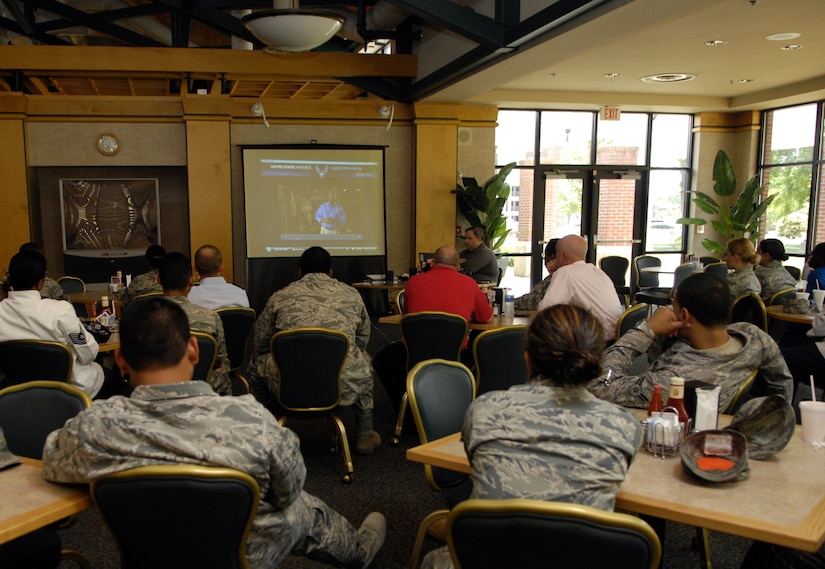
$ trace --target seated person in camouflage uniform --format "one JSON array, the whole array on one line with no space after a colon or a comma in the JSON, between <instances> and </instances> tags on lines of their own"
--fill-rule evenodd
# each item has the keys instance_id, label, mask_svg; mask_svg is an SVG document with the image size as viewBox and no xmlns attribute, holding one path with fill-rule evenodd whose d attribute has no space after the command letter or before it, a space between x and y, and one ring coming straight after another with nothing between
<instances>
[{"instance_id":1,"label":"seated person in camouflage uniform","mask_svg":"<svg viewBox=\"0 0 825 569\"><path fill-rule=\"evenodd\" d=\"M781 263L789 258L785 251L784 245L780 239L765 239L760 242L756 252L759 256L759 266L755 269L755 273L760 283L762 300L767 304L775 293L792 288L796 288L798 282Z\"/></svg>"},{"instance_id":2,"label":"seated person in camouflage uniform","mask_svg":"<svg viewBox=\"0 0 825 569\"><path fill-rule=\"evenodd\" d=\"M530 376L527 384L514 386L506 391L492 391L479 396L467 411L462 432L464 445L473 470L472 498L495 499L522 498L576 503L613 511L616 496L642 439L641 425L634 414L614 404L598 399L586 390L585 384L601 374L601 357L605 342L602 324L591 312L578 306L558 304L539 312L529 327L526 338L526 360ZM431 569L452 567L447 546L428 553L421 567Z\"/></svg>"},{"instance_id":3,"label":"seated person in camouflage uniform","mask_svg":"<svg viewBox=\"0 0 825 569\"><path fill-rule=\"evenodd\" d=\"M371 330L371 322L360 294L355 288L332 278L331 257L325 249L316 246L305 250L300 259L299 279L271 296L255 324L253 354L249 367L250 388L263 402L270 398L269 390L276 392L278 379L269 346L271 337L278 331L302 327L318 327L342 331L349 339L349 349L342 372L342 406L353 406L357 428L356 452L367 455L380 446L380 436L373 428L373 370L366 350Z\"/></svg>"},{"instance_id":4,"label":"seated person in camouflage uniform","mask_svg":"<svg viewBox=\"0 0 825 569\"><path fill-rule=\"evenodd\" d=\"M251 569L266 569L278 566L288 555L295 554L350 567L367 567L384 543L385 519L379 512L368 515L359 530L352 526L347 520L321 500L303 490L306 470L295 433L279 425L276 419L251 396L219 397L201 381L189 381L199 356L197 342L190 336L187 316L179 306L165 298L158 296L138 300L123 311L120 330L121 347L114 354L120 369L130 377L134 390L130 397L116 397L95 404L49 435L43 454L43 475L48 481L68 483L87 483L109 474L141 466L165 464L187 464L233 468L252 474L260 488L260 500L245 549Z\"/></svg>"},{"instance_id":5,"label":"seated person in camouflage uniform","mask_svg":"<svg viewBox=\"0 0 825 569\"><path fill-rule=\"evenodd\" d=\"M726 410L745 380L757 369L761 379L751 388L754 395L780 394L790 401L792 394L791 376L777 345L771 337L753 324L743 322L728 324L731 303L730 290L725 280L709 273L700 273L687 278L677 286L672 308L662 307L634 330L626 333L604 353L604 370L612 372L611 377L604 376L591 382L589 389L599 397L627 407L647 408L655 385L659 385L664 393L668 393L671 376L679 376L689 380L698 380L720 386L719 409ZM647 355L648 365L639 373L633 373L637 357ZM665 349L671 337L677 339Z\"/></svg>"},{"instance_id":6,"label":"seated person in camouflage uniform","mask_svg":"<svg viewBox=\"0 0 825 569\"><path fill-rule=\"evenodd\" d=\"M550 284L552 276L555 270L556 246L560 239L555 238L548 241L544 250L544 264L549 274L532 288L530 292L515 299L514 307L518 310L537 310L539 302L542 300Z\"/></svg>"},{"instance_id":7,"label":"seated person in camouflage uniform","mask_svg":"<svg viewBox=\"0 0 825 569\"><path fill-rule=\"evenodd\" d=\"M174 252L168 254L160 263L158 276L164 296L168 297L182 307L189 320L189 326L191 330L203 332L215 337L218 346L215 363L208 382L217 393L223 395L231 394L231 383L229 377L230 366L222 321L215 311L193 304L188 300L187 296L193 284L193 273L191 264L187 256L181 253Z\"/></svg>"},{"instance_id":8,"label":"seated person in camouflage uniform","mask_svg":"<svg viewBox=\"0 0 825 569\"><path fill-rule=\"evenodd\" d=\"M124 290L121 302L124 307L138 296L151 293L162 293L162 288L157 279L159 265L166 253L165 249L161 245L153 244L148 247L145 253L145 257L151 271L133 277L128 287Z\"/></svg>"}]
</instances>

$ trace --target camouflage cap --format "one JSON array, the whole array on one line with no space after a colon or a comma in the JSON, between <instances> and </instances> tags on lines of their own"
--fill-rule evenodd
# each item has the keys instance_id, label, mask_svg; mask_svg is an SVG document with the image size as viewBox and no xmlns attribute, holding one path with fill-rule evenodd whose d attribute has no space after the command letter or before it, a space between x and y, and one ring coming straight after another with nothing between
<instances>
[{"instance_id":1,"label":"camouflage cap","mask_svg":"<svg viewBox=\"0 0 825 569\"><path fill-rule=\"evenodd\" d=\"M796 423L795 413L790 403L783 397L779 395L754 398L745 403L734 416L733 421L727 428L741 433L747 438L749 457L760 461L769 458L786 447L793 435Z\"/></svg>"}]
</instances>

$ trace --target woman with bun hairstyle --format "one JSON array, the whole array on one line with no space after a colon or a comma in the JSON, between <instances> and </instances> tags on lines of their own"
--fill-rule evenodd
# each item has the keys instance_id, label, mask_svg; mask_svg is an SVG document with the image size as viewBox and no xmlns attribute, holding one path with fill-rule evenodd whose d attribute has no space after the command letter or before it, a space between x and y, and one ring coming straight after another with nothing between
<instances>
[{"instance_id":1,"label":"woman with bun hairstyle","mask_svg":"<svg viewBox=\"0 0 825 569\"><path fill-rule=\"evenodd\" d=\"M727 277L727 282L729 286L732 301L744 294L751 292L761 294L761 285L754 271L754 267L759 263L759 258L751 241L745 238L737 238L727 242L725 254L725 259L728 269L732 270Z\"/></svg>"},{"instance_id":2,"label":"woman with bun hairstyle","mask_svg":"<svg viewBox=\"0 0 825 569\"><path fill-rule=\"evenodd\" d=\"M497 499L520 498L577 503L610 511L614 509L616 495L642 439L640 420L630 411L592 395L584 386L602 373L601 359L605 341L602 324L590 311L573 305L561 304L546 308L535 316L527 331L525 357L530 378L526 384L516 385L505 391L492 391L479 396L467 410L462 434L465 448L473 470L473 498ZM422 567L431 569L452 567L447 546L430 552L425 558Z\"/></svg>"},{"instance_id":3,"label":"woman with bun hairstyle","mask_svg":"<svg viewBox=\"0 0 825 569\"><path fill-rule=\"evenodd\" d=\"M761 297L766 304L774 294L780 291L796 287L797 283L793 276L786 270L782 263L788 259L783 242L777 239L765 239L760 242L756 252L759 257L759 266L754 270L761 286Z\"/></svg>"}]
</instances>

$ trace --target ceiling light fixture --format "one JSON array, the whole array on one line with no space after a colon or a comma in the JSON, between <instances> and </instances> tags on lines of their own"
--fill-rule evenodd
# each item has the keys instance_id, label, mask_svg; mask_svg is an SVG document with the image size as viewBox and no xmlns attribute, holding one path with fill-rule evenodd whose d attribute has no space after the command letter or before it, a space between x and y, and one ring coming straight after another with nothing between
<instances>
[{"instance_id":1,"label":"ceiling light fixture","mask_svg":"<svg viewBox=\"0 0 825 569\"><path fill-rule=\"evenodd\" d=\"M605 73L605 78L612 79L621 77L623 75L620 73L607 73L606 75Z\"/></svg>"},{"instance_id":2,"label":"ceiling light fixture","mask_svg":"<svg viewBox=\"0 0 825 569\"><path fill-rule=\"evenodd\" d=\"M663 74L658 74L650 75L640 78L640 81L647 83L669 83L690 81L694 79L696 75L684 73L665 73Z\"/></svg>"},{"instance_id":3,"label":"ceiling light fixture","mask_svg":"<svg viewBox=\"0 0 825 569\"><path fill-rule=\"evenodd\" d=\"M297 0L274 0L274 9L256 12L242 18L243 25L257 38L266 45L265 50L270 53L297 53L309 51L325 43L340 30L344 22L343 18L333 13L314 10L300 10Z\"/></svg>"},{"instance_id":4,"label":"ceiling light fixture","mask_svg":"<svg viewBox=\"0 0 825 569\"><path fill-rule=\"evenodd\" d=\"M754 82L754 79L748 78L738 79L738 83L742 84L746 84Z\"/></svg>"},{"instance_id":5,"label":"ceiling light fixture","mask_svg":"<svg viewBox=\"0 0 825 569\"><path fill-rule=\"evenodd\" d=\"M705 42L706 47L707 46L714 47L726 45L728 41L721 39L713 39L715 40L710 40Z\"/></svg>"},{"instance_id":6,"label":"ceiling light fixture","mask_svg":"<svg viewBox=\"0 0 825 569\"><path fill-rule=\"evenodd\" d=\"M789 32L779 33L772 34L765 36L765 40L776 41L785 41L795 39L801 36L801 33Z\"/></svg>"},{"instance_id":7,"label":"ceiling light fixture","mask_svg":"<svg viewBox=\"0 0 825 569\"><path fill-rule=\"evenodd\" d=\"M780 47L781 50L790 51L802 49L804 47L800 44L791 44Z\"/></svg>"}]
</instances>

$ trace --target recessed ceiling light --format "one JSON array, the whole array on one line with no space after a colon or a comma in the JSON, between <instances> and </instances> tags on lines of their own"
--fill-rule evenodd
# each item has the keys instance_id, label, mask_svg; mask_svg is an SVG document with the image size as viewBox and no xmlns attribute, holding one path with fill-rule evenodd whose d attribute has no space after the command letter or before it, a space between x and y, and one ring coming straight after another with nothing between
<instances>
[{"instance_id":1,"label":"recessed ceiling light","mask_svg":"<svg viewBox=\"0 0 825 569\"><path fill-rule=\"evenodd\" d=\"M739 79L737 82L741 84L745 84L754 82L754 79L749 78L745 78L743 79Z\"/></svg>"},{"instance_id":2,"label":"recessed ceiling light","mask_svg":"<svg viewBox=\"0 0 825 569\"><path fill-rule=\"evenodd\" d=\"M705 45L713 47L726 45L728 41L721 39L713 39L715 40L710 40L705 42Z\"/></svg>"},{"instance_id":3,"label":"recessed ceiling light","mask_svg":"<svg viewBox=\"0 0 825 569\"><path fill-rule=\"evenodd\" d=\"M800 44L790 44L788 45L782 46L781 49L787 51L791 51L801 49L804 47Z\"/></svg>"},{"instance_id":4,"label":"recessed ceiling light","mask_svg":"<svg viewBox=\"0 0 825 569\"><path fill-rule=\"evenodd\" d=\"M695 75L683 73L666 73L662 74L658 74L642 77L640 80L647 83L668 83L689 81L694 79Z\"/></svg>"},{"instance_id":5,"label":"recessed ceiling light","mask_svg":"<svg viewBox=\"0 0 825 569\"><path fill-rule=\"evenodd\" d=\"M604 75L606 76L605 77L610 79L617 78L621 77L621 73L608 73Z\"/></svg>"},{"instance_id":6,"label":"recessed ceiling light","mask_svg":"<svg viewBox=\"0 0 825 569\"><path fill-rule=\"evenodd\" d=\"M778 33L772 34L765 36L765 39L772 41L785 41L798 38L802 34L793 32L787 32L783 33Z\"/></svg>"}]
</instances>

